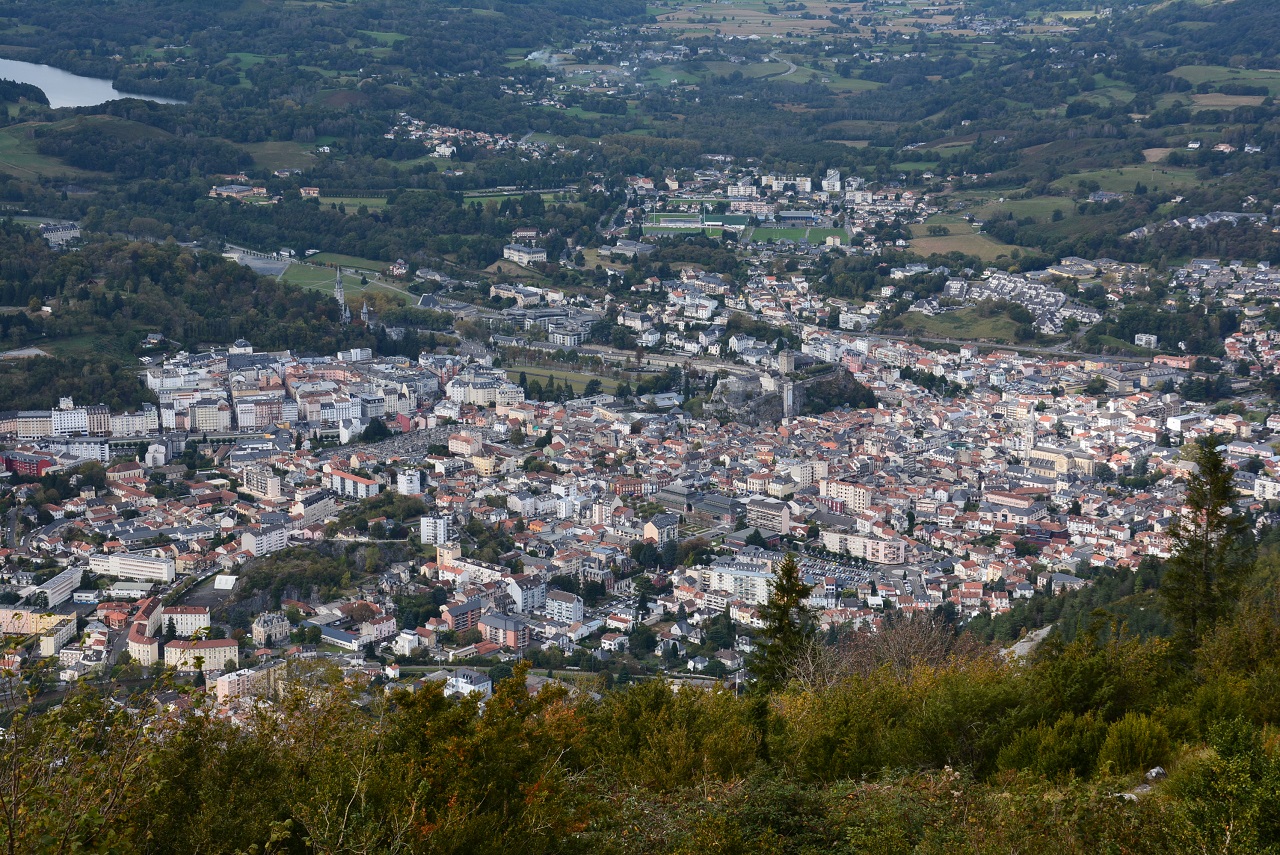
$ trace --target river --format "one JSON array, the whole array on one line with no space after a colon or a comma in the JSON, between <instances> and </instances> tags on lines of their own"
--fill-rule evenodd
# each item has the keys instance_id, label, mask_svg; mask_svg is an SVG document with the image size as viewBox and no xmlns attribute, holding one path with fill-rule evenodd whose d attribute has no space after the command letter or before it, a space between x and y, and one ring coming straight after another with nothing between
<instances>
[{"instance_id":1,"label":"river","mask_svg":"<svg viewBox=\"0 0 1280 855\"><path fill-rule=\"evenodd\" d=\"M120 92L114 89L112 81L76 75L54 67L0 58L0 78L36 85L45 93L53 108L94 106L113 100L125 98L135 98L159 103L174 104L185 103L179 100L157 96Z\"/></svg>"}]
</instances>

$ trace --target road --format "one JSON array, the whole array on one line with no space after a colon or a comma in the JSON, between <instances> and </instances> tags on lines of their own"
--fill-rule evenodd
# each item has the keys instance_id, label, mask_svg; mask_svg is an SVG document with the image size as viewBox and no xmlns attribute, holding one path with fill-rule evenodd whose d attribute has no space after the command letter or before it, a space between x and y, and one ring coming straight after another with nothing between
<instances>
[{"instance_id":1,"label":"road","mask_svg":"<svg viewBox=\"0 0 1280 855\"><path fill-rule=\"evenodd\" d=\"M798 66L789 60L783 59L777 56L776 52L772 52L767 55L774 61L785 63L788 67L787 71L776 74L765 75L764 78L769 78L784 77L792 74L797 70Z\"/></svg>"},{"instance_id":2,"label":"road","mask_svg":"<svg viewBox=\"0 0 1280 855\"><path fill-rule=\"evenodd\" d=\"M962 346L967 345L994 350L1007 350L1019 353L1086 359L1098 359L1116 362L1152 362L1153 356L1127 355L1123 356L1083 352L1064 349L1060 347L1039 347L947 338L900 334L866 333L857 333L863 337L888 341L912 341L958 345Z\"/></svg>"},{"instance_id":3,"label":"road","mask_svg":"<svg viewBox=\"0 0 1280 855\"><path fill-rule=\"evenodd\" d=\"M58 520L31 530L21 539L20 546L24 548L28 546L33 538L42 534L52 534L62 528L71 524L72 520ZM16 532L13 535L13 542L18 543L16 536Z\"/></svg>"},{"instance_id":4,"label":"road","mask_svg":"<svg viewBox=\"0 0 1280 855\"><path fill-rule=\"evenodd\" d=\"M1023 659L1032 653L1037 645L1046 638L1053 629L1053 625L1051 624L1029 633L1013 645L1002 652L1007 659Z\"/></svg>"}]
</instances>

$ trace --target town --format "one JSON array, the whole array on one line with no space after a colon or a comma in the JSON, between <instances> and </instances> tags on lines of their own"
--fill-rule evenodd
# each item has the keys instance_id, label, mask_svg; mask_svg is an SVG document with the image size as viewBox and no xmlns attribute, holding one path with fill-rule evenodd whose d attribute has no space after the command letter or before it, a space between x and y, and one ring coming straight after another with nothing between
<instances>
[{"instance_id":1,"label":"town","mask_svg":"<svg viewBox=\"0 0 1280 855\"><path fill-rule=\"evenodd\" d=\"M1148 559L1166 559L1192 463L1178 446L1210 436L1222 443L1245 507L1263 524L1280 500L1280 462L1268 441L1280 415L1186 395L1205 388L1203 357L1167 354L1121 360L979 344L931 345L864 331L902 302L923 313L912 282L940 277L948 303L1016 305L1039 327L1097 323L1101 313L1066 296L1095 281L1117 302L1151 271L1106 260L1066 259L1040 274L895 269L892 286L858 307L816 294L805 275L822 257L851 251L838 239L746 244L747 279L684 266L672 280L648 280L605 307L535 285L493 284L494 309L424 295L420 303L489 333L415 359L378 357L366 348L319 357L256 350L250 342L147 360L138 377L159 402L128 413L65 399L53 410L0 413L8 526L0 623L12 640L5 664L48 689L94 678L173 671L204 686L228 716L278 688L293 663L327 660L368 682L445 681L451 693L492 692L492 679L521 657L555 673L662 674L671 680L742 685L779 561L795 552L821 629L874 632L895 615L945 614L959 625L995 619L1025 602L1082 589L1100 572L1134 571ZM1169 277L1190 299L1247 302L1273 289L1269 268L1196 260ZM1247 310L1222 363L1247 399L1250 375L1275 371L1273 338ZM296 555L346 556L363 549L356 576L321 585L296 572ZM575 363L596 376L576 387L564 369ZM618 245L641 255L654 244L619 238ZM1156 352L1157 336L1139 333L1134 344ZM351 324L380 324L366 305Z\"/></svg>"}]
</instances>

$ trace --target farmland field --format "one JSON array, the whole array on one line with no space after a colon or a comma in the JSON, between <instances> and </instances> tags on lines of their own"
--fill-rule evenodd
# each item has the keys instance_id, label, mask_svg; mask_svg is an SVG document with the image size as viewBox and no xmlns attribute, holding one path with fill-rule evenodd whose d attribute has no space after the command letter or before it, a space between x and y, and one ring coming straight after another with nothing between
<instances>
[{"instance_id":1,"label":"farmland field","mask_svg":"<svg viewBox=\"0 0 1280 855\"><path fill-rule=\"evenodd\" d=\"M1218 83L1227 82L1261 86L1267 86L1272 96L1280 94L1280 71L1265 69L1240 69L1221 66L1189 65L1176 68L1169 74L1180 77L1195 85L1205 82Z\"/></svg>"}]
</instances>

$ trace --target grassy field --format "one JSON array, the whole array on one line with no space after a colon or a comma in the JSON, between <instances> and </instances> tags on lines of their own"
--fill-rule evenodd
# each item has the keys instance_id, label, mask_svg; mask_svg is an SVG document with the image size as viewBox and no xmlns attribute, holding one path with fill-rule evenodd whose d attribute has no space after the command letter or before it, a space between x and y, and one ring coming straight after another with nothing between
<instances>
[{"instance_id":1,"label":"grassy field","mask_svg":"<svg viewBox=\"0 0 1280 855\"><path fill-rule=\"evenodd\" d=\"M252 143L240 145L252 156L257 167L268 170L291 169L303 169L314 164L316 160L311 152L313 145L281 141Z\"/></svg>"},{"instance_id":2,"label":"grassy field","mask_svg":"<svg viewBox=\"0 0 1280 855\"><path fill-rule=\"evenodd\" d=\"M498 194L487 194L479 192L463 193L464 202L478 201L485 203L492 201L498 204L507 199L520 200L525 194L520 193ZM544 202L549 203L556 203L556 197L561 194L549 193L542 193L541 196Z\"/></svg>"},{"instance_id":3,"label":"grassy field","mask_svg":"<svg viewBox=\"0 0 1280 855\"><path fill-rule=\"evenodd\" d=\"M876 82L854 77L845 78L832 74L829 81L824 84L828 89L839 92L861 92L879 88L882 84Z\"/></svg>"},{"instance_id":4,"label":"grassy field","mask_svg":"<svg viewBox=\"0 0 1280 855\"><path fill-rule=\"evenodd\" d=\"M329 269L303 264L295 263L290 265L280 277L281 281L306 289L332 293L335 272ZM408 303L411 296L396 288L376 280L369 279L366 285L360 285L360 275L343 272L343 282L348 304L351 305L353 313L360 309L360 294L367 292L376 292L383 293L402 303Z\"/></svg>"},{"instance_id":5,"label":"grassy field","mask_svg":"<svg viewBox=\"0 0 1280 855\"><path fill-rule=\"evenodd\" d=\"M646 225L643 228L644 234L668 235L689 234L695 234L701 232L712 237L719 237L723 232L721 228L705 227L682 227Z\"/></svg>"},{"instance_id":6,"label":"grassy field","mask_svg":"<svg viewBox=\"0 0 1280 855\"><path fill-rule=\"evenodd\" d=\"M1242 106L1261 106L1266 97L1261 95L1229 95L1218 93L1206 93L1202 94L1193 94L1192 99L1195 107L1222 109L1232 109Z\"/></svg>"},{"instance_id":7,"label":"grassy field","mask_svg":"<svg viewBox=\"0 0 1280 855\"><path fill-rule=\"evenodd\" d=\"M514 382L518 380L520 373L524 372L529 381L537 380L541 385L546 386L550 377L554 377L557 386L562 386L567 380L578 394L582 393L587 383L594 379L599 380L605 393L614 394L620 381L612 378L575 372L559 368L550 368L542 366L512 365L504 367L509 379Z\"/></svg>"},{"instance_id":8,"label":"grassy field","mask_svg":"<svg viewBox=\"0 0 1280 855\"><path fill-rule=\"evenodd\" d=\"M1200 186L1202 182L1196 177L1194 169L1186 168L1163 167L1156 165L1135 166L1098 170L1079 173L1056 180L1053 186L1063 189L1073 189L1081 181L1096 181L1102 190L1113 192L1132 192L1140 181L1152 190L1185 190Z\"/></svg>"},{"instance_id":9,"label":"grassy field","mask_svg":"<svg viewBox=\"0 0 1280 855\"><path fill-rule=\"evenodd\" d=\"M913 251L926 256L933 253L943 254L957 252L977 256L986 263L1008 255L1015 247L1001 243L983 234L958 232L947 236L926 236L913 239L910 243Z\"/></svg>"},{"instance_id":10,"label":"grassy field","mask_svg":"<svg viewBox=\"0 0 1280 855\"><path fill-rule=\"evenodd\" d=\"M1239 69L1222 66L1193 65L1177 67L1170 74L1180 77L1195 85L1205 82L1221 83L1225 82L1242 83L1250 85L1267 86L1271 95L1280 95L1280 71L1263 69Z\"/></svg>"},{"instance_id":11,"label":"grassy field","mask_svg":"<svg viewBox=\"0 0 1280 855\"><path fill-rule=\"evenodd\" d=\"M119 336L112 334L84 334L50 341L42 340L37 345L54 356L63 357L98 358L105 356L113 356L126 361L134 361L135 357L128 349L123 347Z\"/></svg>"},{"instance_id":12,"label":"grassy field","mask_svg":"<svg viewBox=\"0 0 1280 855\"><path fill-rule=\"evenodd\" d=\"M930 317L917 313L909 312L901 316L905 329L930 336L966 340L1013 341L1017 325L1004 314L985 318L979 316L976 309L969 308Z\"/></svg>"},{"instance_id":13,"label":"grassy field","mask_svg":"<svg viewBox=\"0 0 1280 855\"><path fill-rule=\"evenodd\" d=\"M331 291L333 287L335 271L296 263L290 265L280 277L281 281L309 289ZM343 277L344 288L351 292L358 290L360 277L344 272Z\"/></svg>"},{"instance_id":14,"label":"grassy field","mask_svg":"<svg viewBox=\"0 0 1280 855\"><path fill-rule=\"evenodd\" d=\"M785 239L795 241L806 240L811 243L820 243L830 236L840 237L843 243L848 243L848 234L843 228L767 228L761 227L753 230L749 239L766 242L770 240L777 241ZM744 234L744 240L749 238Z\"/></svg>"},{"instance_id":15,"label":"grassy field","mask_svg":"<svg viewBox=\"0 0 1280 855\"><path fill-rule=\"evenodd\" d=\"M1061 211L1065 217L1075 215L1075 204L1071 198L1059 196L1038 196L1026 199L998 201L1001 197L974 200L981 203L968 210L979 220L986 219L996 212L1012 213L1016 218L1033 217L1040 221L1050 220L1055 211ZM930 218L928 224L938 223L945 225L954 225L937 218Z\"/></svg>"},{"instance_id":16,"label":"grassy field","mask_svg":"<svg viewBox=\"0 0 1280 855\"><path fill-rule=\"evenodd\" d=\"M0 171L22 178L30 179L39 175L68 177L92 175L97 173L90 173L65 165L58 159L42 155L36 151L34 140L27 135L35 125L26 123L0 129Z\"/></svg>"},{"instance_id":17,"label":"grassy field","mask_svg":"<svg viewBox=\"0 0 1280 855\"><path fill-rule=\"evenodd\" d=\"M894 164L891 168L902 172L918 172L931 171L937 167L938 161L902 161Z\"/></svg>"},{"instance_id":18,"label":"grassy field","mask_svg":"<svg viewBox=\"0 0 1280 855\"><path fill-rule=\"evenodd\" d=\"M700 82L700 77L693 73L675 66L658 66L648 70L643 78L644 82L656 85L685 85Z\"/></svg>"},{"instance_id":19,"label":"grassy field","mask_svg":"<svg viewBox=\"0 0 1280 855\"><path fill-rule=\"evenodd\" d=\"M333 197L321 196L318 201L323 205L333 205L342 204L345 208L354 210L363 204L367 209L375 210L385 208L388 203L387 198L377 197Z\"/></svg>"},{"instance_id":20,"label":"grassy field","mask_svg":"<svg viewBox=\"0 0 1280 855\"><path fill-rule=\"evenodd\" d=\"M345 268L353 268L376 272L381 272L387 267L387 263L352 256L326 252L322 252L307 259L309 263L316 265L340 265Z\"/></svg>"},{"instance_id":21,"label":"grassy field","mask_svg":"<svg viewBox=\"0 0 1280 855\"><path fill-rule=\"evenodd\" d=\"M753 236L754 240L765 242L771 240L776 241L785 240L800 241L806 239L810 229L804 228L770 228L762 227L756 229Z\"/></svg>"}]
</instances>

